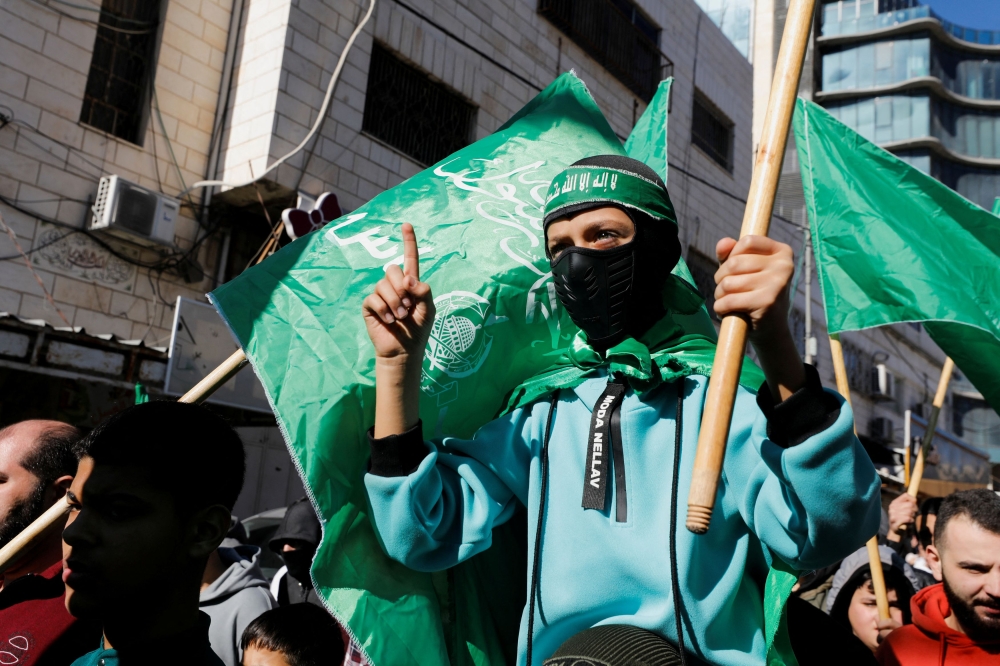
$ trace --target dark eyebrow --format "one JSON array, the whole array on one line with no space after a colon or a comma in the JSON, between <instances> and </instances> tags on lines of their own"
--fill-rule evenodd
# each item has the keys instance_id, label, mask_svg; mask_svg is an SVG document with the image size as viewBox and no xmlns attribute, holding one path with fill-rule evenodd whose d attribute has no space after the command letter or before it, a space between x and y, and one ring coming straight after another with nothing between
<instances>
[{"instance_id":1,"label":"dark eyebrow","mask_svg":"<svg viewBox=\"0 0 1000 666\"><path fill-rule=\"evenodd\" d=\"M993 566L984 563L978 562L966 561L962 561L958 563L958 567L965 569L971 569L977 571L984 572L988 572Z\"/></svg>"}]
</instances>

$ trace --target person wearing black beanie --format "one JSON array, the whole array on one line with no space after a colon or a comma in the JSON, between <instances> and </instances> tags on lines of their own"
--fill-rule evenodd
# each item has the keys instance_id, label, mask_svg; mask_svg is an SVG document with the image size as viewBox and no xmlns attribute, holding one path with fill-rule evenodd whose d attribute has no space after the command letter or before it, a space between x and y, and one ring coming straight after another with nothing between
<instances>
[{"instance_id":1,"label":"person wearing black beanie","mask_svg":"<svg viewBox=\"0 0 1000 666\"><path fill-rule=\"evenodd\" d=\"M425 442L419 415L421 368L435 312L430 287L419 279L417 244L412 227L403 224L405 267L390 265L362 309L375 352L376 404L366 485L373 523L386 553L406 566L426 572L447 569L490 547L493 529L525 507L528 514L528 594L521 621L517 652L518 665L675 663L763 664L788 646L780 617L797 572L822 568L858 549L877 528L880 514L878 475L853 431L853 415L841 396L822 387L815 367L803 365L787 326L788 288L794 266L790 247L762 236L719 240L715 313L746 317L761 369L748 359L743 362L714 514L707 534L696 536L678 524L679 503L688 493L716 339L712 324L694 325L704 302L676 268L681 254L674 209L662 179L645 164L621 155L599 155L573 163L551 181L541 218L544 244L557 297L579 331L552 367L515 388L499 415L469 439L446 437Z\"/></svg>"}]
</instances>

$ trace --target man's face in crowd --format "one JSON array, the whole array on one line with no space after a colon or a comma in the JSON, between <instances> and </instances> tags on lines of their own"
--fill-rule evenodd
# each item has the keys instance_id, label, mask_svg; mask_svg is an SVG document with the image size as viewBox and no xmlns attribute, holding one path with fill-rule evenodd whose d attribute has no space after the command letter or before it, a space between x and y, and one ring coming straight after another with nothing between
<instances>
[{"instance_id":1,"label":"man's face in crowd","mask_svg":"<svg viewBox=\"0 0 1000 666\"><path fill-rule=\"evenodd\" d=\"M26 421L5 429L0 437L0 547L6 544L32 522L57 499L56 488L45 488L37 476L23 467L22 462L36 450L40 439L52 428L65 426L57 422L41 421ZM69 477L56 482L68 483Z\"/></svg>"},{"instance_id":2,"label":"man's face in crowd","mask_svg":"<svg viewBox=\"0 0 1000 666\"><path fill-rule=\"evenodd\" d=\"M630 242L635 236L634 224L629 216L616 207L609 206L585 211L576 215L552 222L547 228L546 233L547 246L553 261L564 250L570 247L584 247L601 250L610 249Z\"/></svg>"},{"instance_id":3,"label":"man's face in crowd","mask_svg":"<svg viewBox=\"0 0 1000 666\"><path fill-rule=\"evenodd\" d=\"M976 641L1000 640L1000 536L983 528L963 514L950 519L940 540L927 548L929 562L937 577L943 579L944 587L957 627Z\"/></svg>"},{"instance_id":4,"label":"man's face in crowd","mask_svg":"<svg viewBox=\"0 0 1000 666\"><path fill-rule=\"evenodd\" d=\"M178 518L173 498L166 492L149 483L143 470L128 466L96 465L92 458L84 456L69 491L71 510L63 536L64 580L66 584L66 606L75 617L106 617L108 613L125 612L147 605L161 587L191 568L189 522Z\"/></svg>"}]
</instances>

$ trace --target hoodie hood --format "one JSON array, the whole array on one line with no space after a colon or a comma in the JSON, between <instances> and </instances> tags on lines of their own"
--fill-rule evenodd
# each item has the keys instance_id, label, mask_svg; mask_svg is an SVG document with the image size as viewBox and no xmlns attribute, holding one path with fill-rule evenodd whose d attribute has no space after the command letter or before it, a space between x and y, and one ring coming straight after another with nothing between
<instances>
[{"instance_id":1,"label":"hoodie hood","mask_svg":"<svg viewBox=\"0 0 1000 666\"><path fill-rule=\"evenodd\" d=\"M965 634L950 628L944 620L952 613L943 585L939 583L923 589L914 596L911 601L911 608L913 623L931 637L957 648L971 648L978 649L987 643L974 641ZM1000 640L988 642L992 646L1000 645Z\"/></svg>"},{"instance_id":2,"label":"hoodie hood","mask_svg":"<svg viewBox=\"0 0 1000 666\"><path fill-rule=\"evenodd\" d=\"M217 603L231 596L244 589L258 587L266 590L269 586L268 582L257 562L261 549L257 546L243 545L233 548L219 547L218 552L223 562L228 565L223 574L207 588L200 593L199 602L203 604Z\"/></svg>"},{"instance_id":3,"label":"hoodie hood","mask_svg":"<svg viewBox=\"0 0 1000 666\"><path fill-rule=\"evenodd\" d=\"M833 579L832 585L825 601L825 609L828 614L832 611L837 599L846 586L851 588L851 595L855 589L858 573L870 565L867 547L862 547L843 560ZM879 545L879 552L882 565L898 569L910 583L914 590L920 588L920 583L912 569L898 554L889 547Z\"/></svg>"},{"instance_id":4,"label":"hoodie hood","mask_svg":"<svg viewBox=\"0 0 1000 666\"><path fill-rule=\"evenodd\" d=\"M268 544L272 551L281 553L284 542L288 540L299 540L311 545L314 550L321 542L322 532L320 523L312 506L307 498L302 498L290 504L278 529Z\"/></svg>"}]
</instances>

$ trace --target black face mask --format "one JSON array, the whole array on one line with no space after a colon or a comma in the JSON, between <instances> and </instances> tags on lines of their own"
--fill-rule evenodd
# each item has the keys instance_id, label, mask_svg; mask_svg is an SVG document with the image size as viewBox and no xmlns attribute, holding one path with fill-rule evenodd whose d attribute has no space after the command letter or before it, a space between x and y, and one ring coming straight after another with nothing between
<instances>
[{"instance_id":1,"label":"black face mask","mask_svg":"<svg viewBox=\"0 0 1000 666\"><path fill-rule=\"evenodd\" d=\"M680 247L675 234L653 234L641 224L636 224L636 235L630 243L606 250L577 247L566 248L550 264L557 295L573 321L586 335L590 344L601 353L628 337L638 338L665 314L662 292L664 284L680 254Z\"/></svg>"},{"instance_id":2,"label":"black face mask","mask_svg":"<svg viewBox=\"0 0 1000 666\"><path fill-rule=\"evenodd\" d=\"M591 345L603 351L625 337L627 321L627 308L633 289L635 264L634 241L606 251L580 247L565 248L551 263L554 283L558 296L574 323L584 331Z\"/></svg>"},{"instance_id":3,"label":"black face mask","mask_svg":"<svg viewBox=\"0 0 1000 666\"><path fill-rule=\"evenodd\" d=\"M311 586L310 569L315 552L313 549L305 550L284 551L280 554L288 570L289 575L297 581L307 586Z\"/></svg>"}]
</instances>

